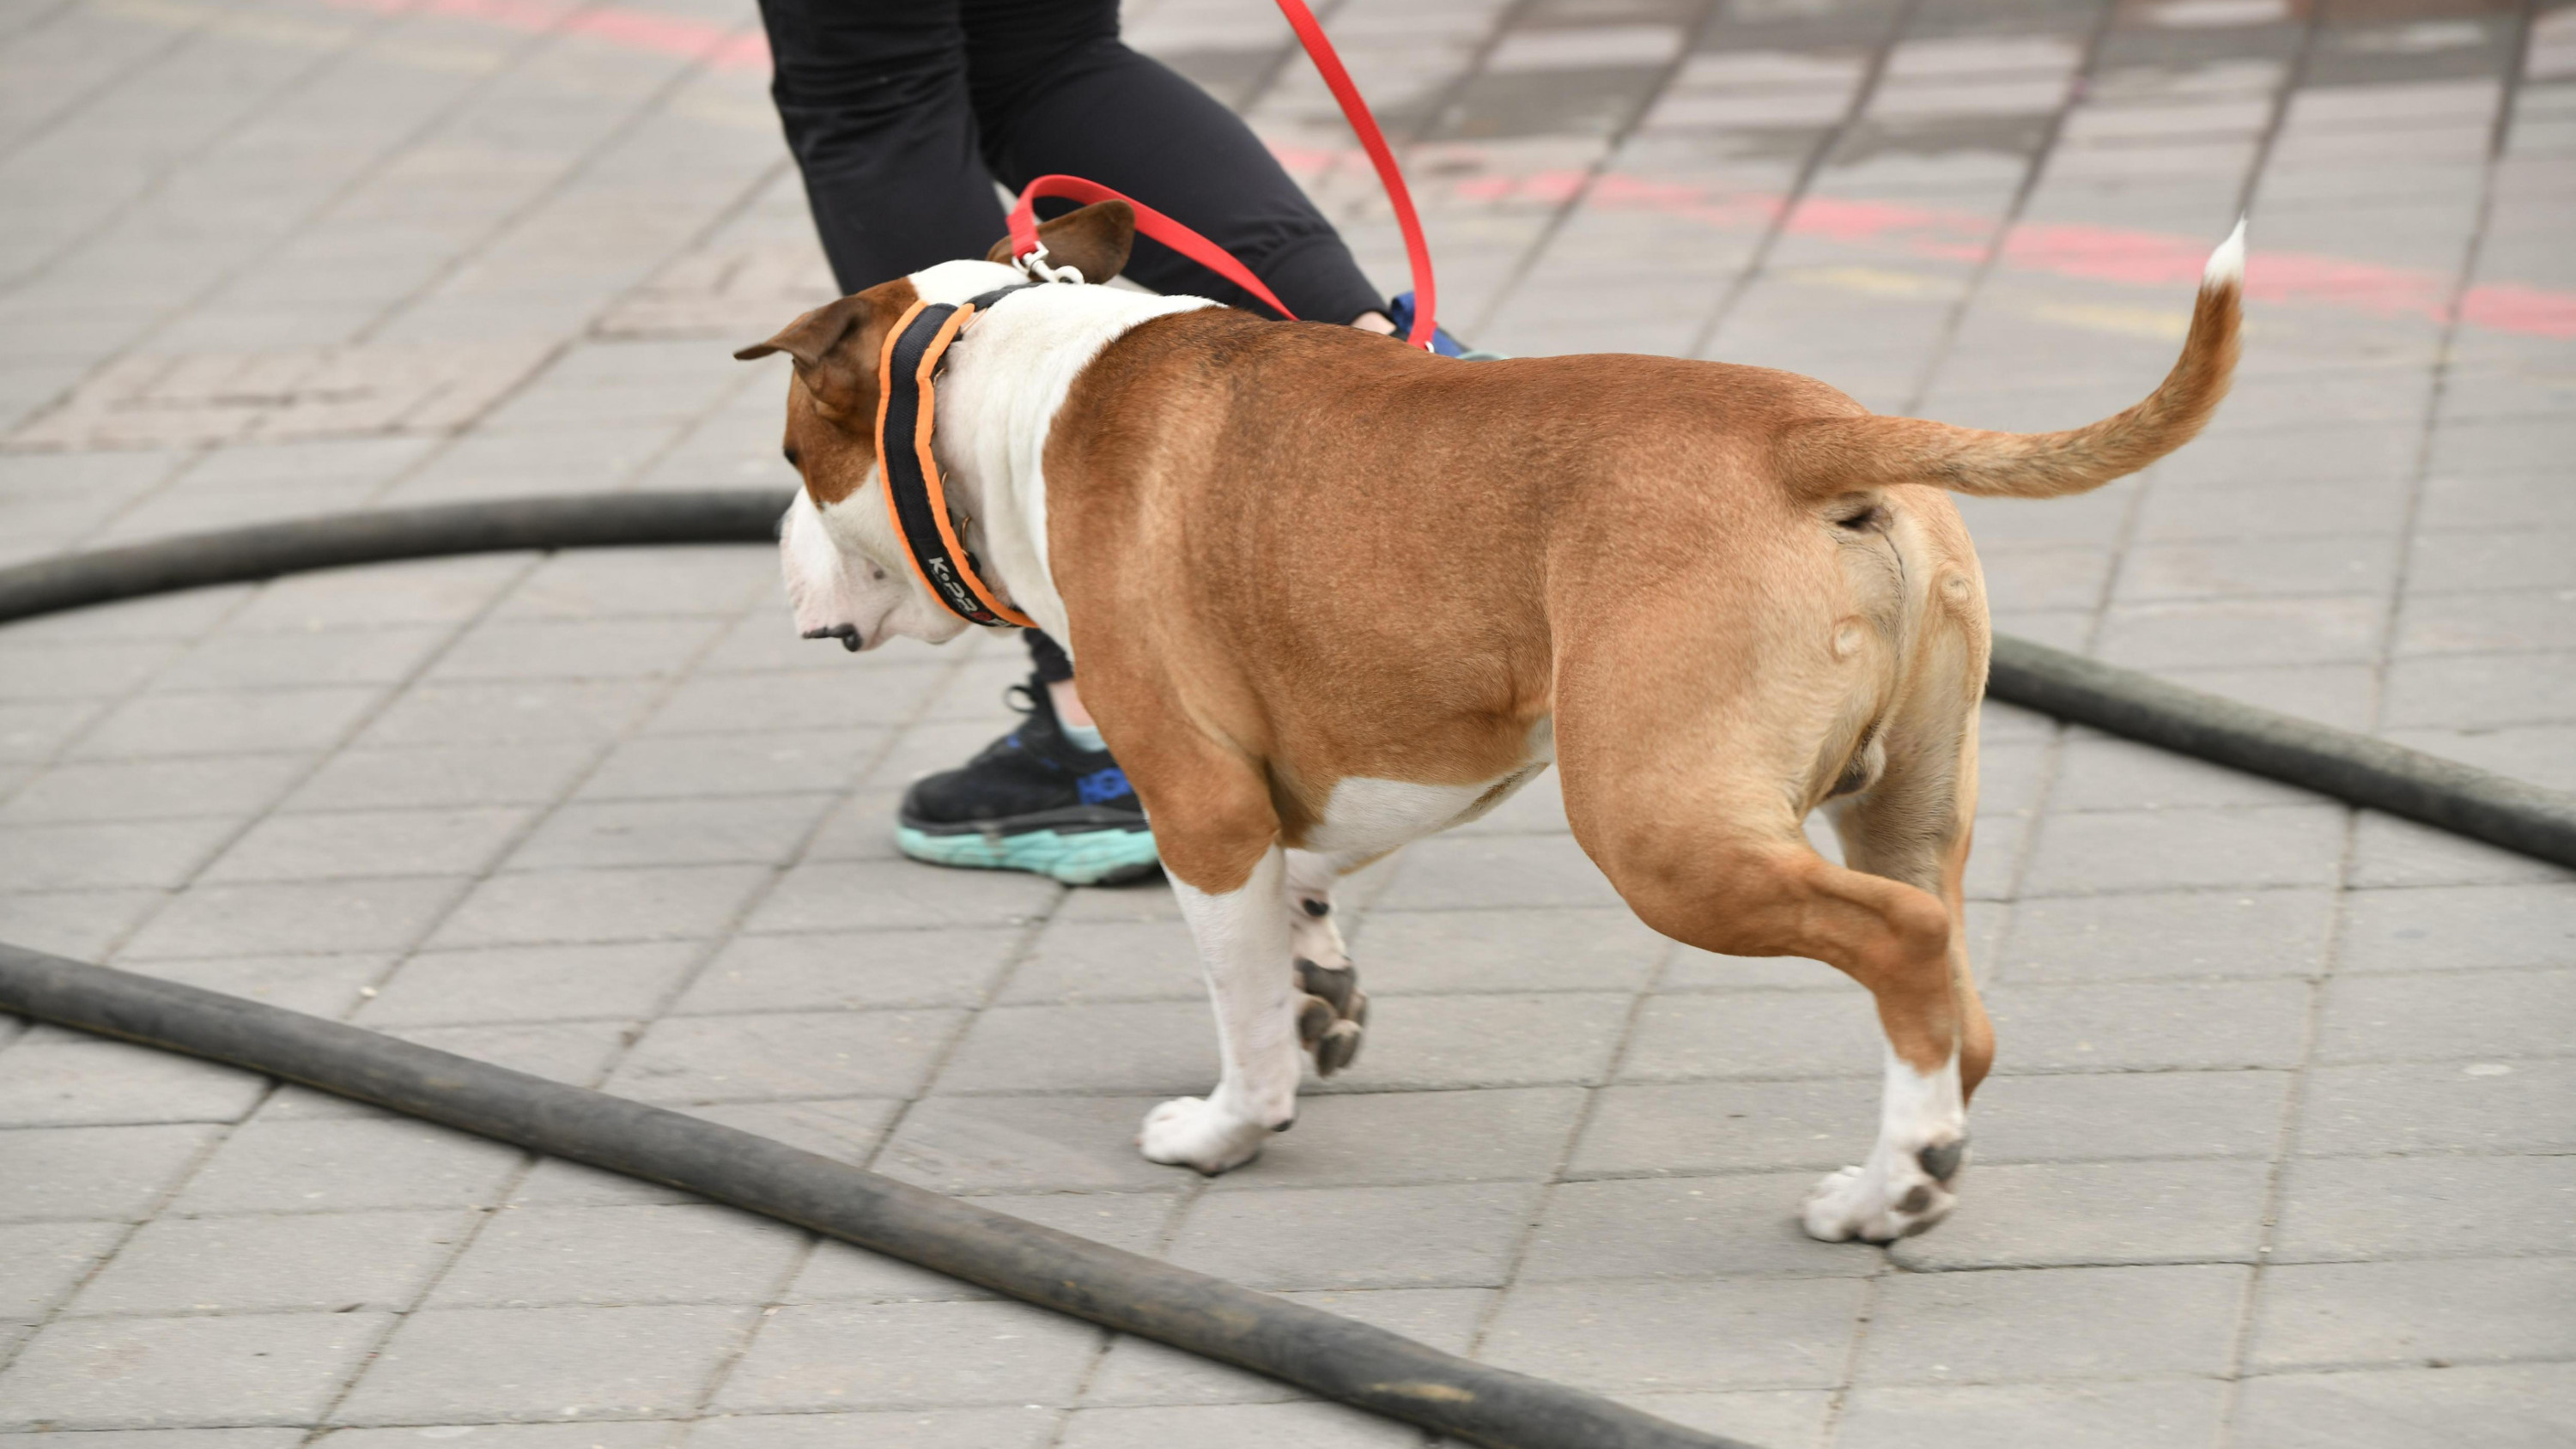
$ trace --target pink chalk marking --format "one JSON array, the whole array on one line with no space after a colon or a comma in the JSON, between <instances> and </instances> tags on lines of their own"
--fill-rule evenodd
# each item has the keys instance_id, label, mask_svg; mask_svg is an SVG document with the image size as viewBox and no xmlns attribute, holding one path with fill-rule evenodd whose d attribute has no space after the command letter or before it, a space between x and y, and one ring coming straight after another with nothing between
<instances>
[{"instance_id":1,"label":"pink chalk marking","mask_svg":"<svg viewBox=\"0 0 2576 1449\"><path fill-rule=\"evenodd\" d=\"M623 5L580 6L540 0L325 0L342 8L453 17L520 31L577 34L620 48L690 58L719 71L767 70L772 62L764 35ZM1786 202L1777 194L1733 192L1612 172L1587 180L1585 171L1553 168L1515 175L1491 172L1445 183L1446 194L1457 201L1493 205L1560 205L1579 196L1587 207L1656 212L1724 230L1768 226ZM2140 287L2170 288L2196 284L2213 244L2209 239L2072 223L2022 223L2002 238L1999 262L2007 270ZM2312 253L2256 251L2247 258L2246 295L2258 301L2342 308L2381 317L2447 321L2449 281L2440 274ZM1926 260L1975 264L1996 245L1993 218L1884 201L1812 195L1800 199L1785 223L1786 235L1883 246ZM2471 288L2459 301L2460 322L2496 332L2557 339L2576 339L2576 293L2496 282ZM1273 144L1272 151L1293 174L1311 180L1362 159L1356 150ZM1439 147L1439 155L1481 164L1475 148ZM1444 189L1435 176L1425 192Z\"/></svg>"}]
</instances>

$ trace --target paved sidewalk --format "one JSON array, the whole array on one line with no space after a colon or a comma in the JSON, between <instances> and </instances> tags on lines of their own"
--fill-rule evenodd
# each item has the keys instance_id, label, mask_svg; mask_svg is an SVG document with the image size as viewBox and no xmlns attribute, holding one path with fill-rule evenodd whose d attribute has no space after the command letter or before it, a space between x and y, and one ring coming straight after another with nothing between
<instances>
[{"instance_id":1,"label":"paved sidewalk","mask_svg":"<svg viewBox=\"0 0 2576 1449\"><path fill-rule=\"evenodd\" d=\"M245 994L725 1121L1773 1446L2557 1446L2576 1441L2576 886L2564 871L1995 706L1970 918L2003 1044L1959 1215L1893 1250L1808 1243L1790 1218L1809 1181L1867 1146L1878 1050L1867 999L1816 963L1714 959L1637 927L1566 834L1551 784L1368 875L1350 911L1375 1010L1368 1051L1255 1166L1211 1183L1142 1162L1130 1140L1147 1105L1213 1079L1212 1033L1167 889L1087 890L900 862L886 820L903 783L988 739L1021 661L1007 639L851 657L793 639L762 548L438 560L178 596L0 629L0 938ZM2064 426L2133 402L2171 360L2201 257L2251 198L2257 259L2245 378L2210 435L2147 475L2077 501L1970 506L2004 629L2566 788L2576 764L2576 12L2459 0L1729 0L1345 0L1326 19L1411 157L1454 330L1503 351L1655 350L1799 368L1883 407L1994 426ZM725 357L829 289L768 106L756 23L738 0L6 0L0 39L0 560L318 511L534 492L776 485L780 372ZM1420 1435L730 1211L226 1071L0 1018L0 1449L778 1448L1420 1444ZM1260 0L1147 0L1130 34L1247 112L1396 284L1402 252L1329 101Z\"/></svg>"}]
</instances>

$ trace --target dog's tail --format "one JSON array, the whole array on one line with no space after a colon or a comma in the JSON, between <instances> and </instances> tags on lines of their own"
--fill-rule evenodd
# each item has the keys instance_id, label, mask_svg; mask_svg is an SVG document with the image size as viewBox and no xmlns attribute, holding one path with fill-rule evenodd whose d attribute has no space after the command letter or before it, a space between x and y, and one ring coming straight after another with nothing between
<instances>
[{"instance_id":1,"label":"dog's tail","mask_svg":"<svg viewBox=\"0 0 2576 1449\"><path fill-rule=\"evenodd\" d=\"M2109 418L2067 431L2028 434L1967 429L1924 419L1871 415L1813 419L1791 424L1774 440L1782 477L1803 497L1820 498L1879 485L1928 484L1971 495L2047 498L2089 491L2152 463L2196 436L2226 393L2238 358L2245 229L2242 220L2207 261L2191 324L2180 357L2163 382L2146 399Z\"/></svg>"}]
</instances>

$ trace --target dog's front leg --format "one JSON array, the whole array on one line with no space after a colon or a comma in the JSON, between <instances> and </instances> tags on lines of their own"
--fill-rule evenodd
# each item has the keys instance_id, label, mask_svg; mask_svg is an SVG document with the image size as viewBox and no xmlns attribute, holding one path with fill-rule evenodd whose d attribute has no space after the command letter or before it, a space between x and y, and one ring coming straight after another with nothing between
<instances>
[{"instance_id":1,"label":"dog's front leg","mask_svg":"<svg viewBox=\"0 0 2576 1449\"><path fill-rule=\"evenodd\" d=\"M1293 1121L1302 1054L1297 1020L1305 997L1293 971L1284 850L1274 843L1238 889L1220 895L1201 892L1175 876L1173 886L1202 957L1217 1023L1222 1063L1221 1081L1207 1098L1185 1097L1161 1103L1148 1114L1138 1141L1147 1158L1215 1175L1252 1159L1270 1133L1285 1130Z\"/></svg>"}]
</instances>

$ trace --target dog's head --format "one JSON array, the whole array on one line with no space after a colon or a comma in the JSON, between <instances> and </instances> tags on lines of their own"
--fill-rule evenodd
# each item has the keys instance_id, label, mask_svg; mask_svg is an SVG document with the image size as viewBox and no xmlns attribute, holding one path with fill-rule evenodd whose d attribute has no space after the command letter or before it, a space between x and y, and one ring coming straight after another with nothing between
<instances>
[{"instance_id":1,"label":"dog's head","mask_svg":"<svg viewBox=\"0 0 2576 1449\"><path fill-rule=\"evenodd\" d=\"M744 361L784 352L795 366L788 394L784 455L804 484L781 524L782 566L797 627L807 638L837 639L855 651L900 635L940 644L968 628L920 583L888 514L873 436L879 398L878 364L888 333L917 299L951 304L1021 280L1005 239L982 261L947 262L841 299L799 317L776 336L734 354ZM1135 233L1134 212L1124 202L1110 201L1083 208L1037 228L1051 267L1075 267L1086 282L1107 282L1125 266Z\"/></svg>"}]
</instances>

